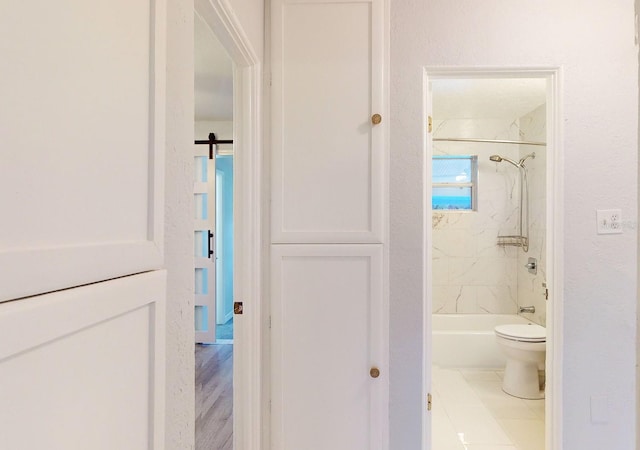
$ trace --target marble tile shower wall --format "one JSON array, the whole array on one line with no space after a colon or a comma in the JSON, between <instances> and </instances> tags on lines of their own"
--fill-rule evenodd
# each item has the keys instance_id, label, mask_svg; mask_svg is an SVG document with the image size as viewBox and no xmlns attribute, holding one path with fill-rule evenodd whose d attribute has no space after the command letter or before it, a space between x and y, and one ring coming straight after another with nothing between
<instances>
[{"instance_id":1,"label":"marble tile shower wall","mask_svg":"<svg viewBox=\"0 0 640 450\"><path fill-rule=\"evenodd\" d=\"M521 158L535 150L536 155L535 159L526 161L529 192L529 237L530 243L528 253L519 251L517 269L518 303L522 306L535 306L536 312L532 314L522 314L529 319L546 327L546 300L544 294L545 289L547 260L546 253L546 168L547 155L546 147L534 146L521 146L520 151ZM521 138L525 140L546 142L546 110L544 104L520 119ZM528 257L533 257L537 259L538 264L537 275L530 274L525 267Z\"/></svg>"},{"instance_id":2,"label":"marble tile shower wall","mask_svg":"<svg viewBox=\"0 0 640 450\"><path fill-rule=\"evenodd\" d=\"M476 313L517 314L518 279L519 249L515 247L502 247L497 245L497 236L518 234L519 204L518 170L508 163L496 163L489 160L489 155L498 154L515 160L519 159L520 150L517 145L477 143L434 142L434 155L452 154L478 155L478 207L476 212L433 211L433 313ZM485 119L451 119L434 121L434 137L458 137L521 140L520 120Z\"/></svg>"}]
</instances>

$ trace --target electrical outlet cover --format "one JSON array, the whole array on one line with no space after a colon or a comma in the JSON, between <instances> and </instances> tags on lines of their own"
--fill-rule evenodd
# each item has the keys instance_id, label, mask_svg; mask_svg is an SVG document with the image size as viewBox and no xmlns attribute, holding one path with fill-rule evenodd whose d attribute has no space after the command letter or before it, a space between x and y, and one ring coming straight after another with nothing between
<instances>
[{"instance_id":1,"label":"electrical outlet cover","mask_svg":"<svg viewBox=\"0 0 640 450\"><path fill-rule=\"evenodd\" d=\"M607 210L596 210L597 230L597 234L619 234L623 233L622 224L621 209L609 209Z\"/></svg>"}]
</instances>

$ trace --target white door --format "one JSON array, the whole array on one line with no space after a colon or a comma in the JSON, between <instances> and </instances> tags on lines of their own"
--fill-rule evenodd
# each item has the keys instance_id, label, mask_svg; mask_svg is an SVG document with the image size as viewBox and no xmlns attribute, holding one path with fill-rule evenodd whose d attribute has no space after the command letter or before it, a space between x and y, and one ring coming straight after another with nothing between
<instances>
[{"instance_id":1,"label":"white door","mask_svg":"<svg viewBox=\"0 0 640 450\"><path fill-rule=\"evenodd\" d=\"M386 403L389 376L385 342L386 317L383 293L382 248L377 245L283 245L274 249L272 256L272 446L273 450L329 450L338 449L383 450L385 446L387 412Z\"/></svg>"},{"instance_id":2,"label":"white door","mask_svg":"<svg viewBox=\"0 0 640 450\"><path fill-rule=\"evenodd\" d=\"M138 2L99 0L90 4L68 0L53 3L39 0L35 2L0 2L0 99L0 184L0 301L8 300L161 268L163 261L163 219L164 73L164 1Z\"/></svg>"},{"instance_id":3,"label":"white door","mask_svg":"<svg viewBox=\"0 0 640 450\"><path fill-rule=\"evenodd\" d=\"M194 183L194 203L195 207L194 216L194 279L195 343L214 343L216 338L216 227L216 206L215 157L209 160L209 147L202 145L194 145L195 170Z\"/></svg>"},{"instance_id":4,"label":"white door","mask_svg":"<svg viewBox=\"0 0 640 450\"><path fill-rule=\"evenodd\" d=\"M166 272L153 271L34 297L26 300L0 303L0 449L23 450L43 449L54 450L86 449L99 450L132 450L147 449L160 450L164 448L164 415L165 331L164 324Z\"/></svg>"},{"instance_id":5,"label":"white door","mask_svg":"<svg viewBox=\"0 0 640 450\"><path fill-rule=\"evenodd\" d=\"M164 170L165 1L98 0L89 2L36 0L31 2L0 1L0 248L0 448L20 450L89 448L98 450L164 448L164 323L166 274L161 269L163 264Z\"/></svg>"}]
</instances>

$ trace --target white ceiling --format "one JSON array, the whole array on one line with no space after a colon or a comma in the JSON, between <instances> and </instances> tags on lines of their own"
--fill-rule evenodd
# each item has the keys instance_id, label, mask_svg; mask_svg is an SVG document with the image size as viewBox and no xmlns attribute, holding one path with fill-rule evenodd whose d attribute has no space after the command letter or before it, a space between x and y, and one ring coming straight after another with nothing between
<instances>
[{"instance_id":1,"label":"white ceiling","mask_svg":"<svg viewBox=\"0 0 640 450\"><path fill-rule=\"evenodd\" d=\"M446 79L432 80L432 99L433 117L438 120L443 119L483 118L494 119L515 119L521 117L546 102L546 80L538 78L480 79Z\"/></svg>"},{"instance_id":2,"label":"white ceiling","mask_svg":"<svg viewBox=\"0 0 640 450\"><path fill-rule=\"evenodd\" d=\"M198 15L195 15L194 52L195 78L195 120L228 121L233 120L233 72L232 61L211 30Z\"/></svg>"}]
</instances>

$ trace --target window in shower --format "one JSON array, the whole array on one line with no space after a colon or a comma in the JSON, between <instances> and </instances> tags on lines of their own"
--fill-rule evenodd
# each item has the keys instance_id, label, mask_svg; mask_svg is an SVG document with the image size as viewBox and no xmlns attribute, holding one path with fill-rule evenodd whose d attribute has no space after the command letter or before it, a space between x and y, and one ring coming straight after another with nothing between
<instances>
[{"instance_id":1,"label":"window in shower","mask_svg":"<svg viewBox=\"0 0 640 450\"><path fill-rule=\"evenodd\" d=\"M463 210L473 211L477 209L477 155L444 155L442 156L433 156L432 165L432 210Z\"/></svg>"}]
</instances>

